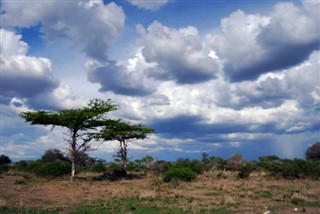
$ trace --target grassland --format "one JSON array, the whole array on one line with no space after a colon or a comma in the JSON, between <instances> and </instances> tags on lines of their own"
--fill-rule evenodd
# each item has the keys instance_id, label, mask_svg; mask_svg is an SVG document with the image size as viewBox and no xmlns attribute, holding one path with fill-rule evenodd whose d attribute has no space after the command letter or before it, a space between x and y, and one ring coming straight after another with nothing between
<instances>
[{"instance_id":1,"label":"grassland","mask_svg":"<svg viewBox=\"0 0 320 214\"><path fill-rule=\"evenodd\" d=\"M124 179L112 182L104 180L99 182L94 179L95 174L79 174L75 182L70 182L67 177L51 180L37 178L31 175L1 175L0 182L0 213L68 213L72 214L87 213L144 213L148 214L159 213L231 213L320 213L320 181L314 180L293 180L277 179L256 173L247 179L237 179L236 173L230 172L209 171L199 176L194 182L177 182L163 183L162 177L152 174L141 174L133 179ZM221 178L221 172L225 175Z\"/></svg>"}]
</instances>

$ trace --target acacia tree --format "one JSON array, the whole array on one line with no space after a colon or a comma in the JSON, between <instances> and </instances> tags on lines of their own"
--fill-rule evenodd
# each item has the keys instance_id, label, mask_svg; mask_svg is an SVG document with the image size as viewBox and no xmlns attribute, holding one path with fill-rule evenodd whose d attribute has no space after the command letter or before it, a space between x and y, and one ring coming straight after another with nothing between
<instances>
[{"instance_id":1,"label":"acacia tree","mask_svg":"<svg viewBox=\"0 0 320 214\"><path fill-rule=\"evenodd\" d=\"M148 128L140 124L134 125L130 125L132 124L119 120L118 121L114 121L110 123L105 126L104 127L102 131L94 135L96 139L101 139L105 141L115 140L119 142L119 151L118 149L114 157L120 158L121 162L122 171L126 174L126 168L128 160L128 144L133 140L141 139L145 139L149 133L153 133L154 129Z\"/></svg>"},{"instance_id":2,"label":"acacia tree","mask_svg":"<svg viewBox=\"0 0 320 214\"><path fill-rule=\"evenodd\" d=\"M314 144L309 147L308 148L305 154L306 155L306 159L309 160L320 160L320 141Z\"/></svg>"},{"instance_id":3,"label":"acacia tree","mask_svg":"<svg viewBox=\"0 0 320 214\"><path fill-rule=\"evenodd\" d=\"M75 109L71 109L56 111L44 111L24 112L20 114L26 121L31 123L31 125L52 125L52 129L56 126L64 127L68 129L68 139L65 140L68 142L67 152L68 150L68 155L71 161L71 181L73 181L75 176L76 166L76 162L80 155L87 151L91 151L93 150L90 143L93 138L92 134L97 132L99 127L105 126L112 122L113 120L107 118L106 113L116 110L118 106L114 104L109 100L105 101L100 99L93 99L89 101L87 106L81 108Z\"/></svg>"}]
</instances>

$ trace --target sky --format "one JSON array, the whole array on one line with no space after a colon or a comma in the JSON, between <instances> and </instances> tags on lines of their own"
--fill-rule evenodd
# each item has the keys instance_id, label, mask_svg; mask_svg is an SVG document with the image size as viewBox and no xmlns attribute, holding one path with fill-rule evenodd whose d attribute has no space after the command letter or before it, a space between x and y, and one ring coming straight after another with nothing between
<instances>
[{"instance_id":1,"label":"sky","mask_svg":"<svg viewBox=\"0 0 320 214\"><path fill-rule=\"evenodd\" d=\"M68 142L64 141L66 129L30 125L19 116L20 112L39 110L57 110L83 107L92 98L110 99L119 105L119 110L107 114L112 118L120 118L132 123L141 123L156 130L144 141L134 141L129 144L129 157L136 160L149 154L157 159L174 160L180 157L189 158L201 158L202 153L227 158L236 153L241 153L246 160L254 160L261 156L276 155L282 158L303 158L307 147L320 140L320 2L316 0L290 1L263 0L259 1L244 0L117 0L113 1L93 0L42 0L1 0L1 20L0 37L1 92L0 96L1 112L1 154L7 155L13 160L38 159L47 149L55 148L65 151ZM118 147L118 142L91 142L97 150L89 156L111 160Z\"/></svg>"}]
</instances>

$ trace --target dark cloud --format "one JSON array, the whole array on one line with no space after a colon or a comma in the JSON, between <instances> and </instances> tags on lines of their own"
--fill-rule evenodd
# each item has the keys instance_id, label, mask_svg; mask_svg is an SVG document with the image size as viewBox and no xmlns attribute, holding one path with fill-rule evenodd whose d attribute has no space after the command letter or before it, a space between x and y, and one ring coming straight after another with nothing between
<instances>
[{"instance_id":1,"label":"dark cloud","mask_svg":"<svg viewBox=\"0 0 320 214\"><path fill-rule=\"evenodd\" d=\"M50 78L42 77L44 78L31 77L21 78L18 76L11 78L8 77L4 75L1 77L2 83L2 89L1 91L2 95L9 97L30 98L37 96L37 95L53 91L57 86L58 88L59 83L57 80Z\"/></svg>"},{"instance_id":2,"label":"dark cloud","mask_svg":"<svg viewBox=\"0 0 320 214\"><path fill-rule=\"evenodd\" d=\"M254 80L258 78L261 74L266 73L271 71L275 71L279 70L286 69L299 64L306 60L313 51L319 49L320 45L320 40L318 41L314 41L307 44L278 44L277 42L273 43L270 42L265 44L265 50L266 54L261 60L257 60L254 64L251 64L246 67L240 68L238 69L229 64L225 64L225 71L228 77L231 82L236 82L248 80Z\"/></svg>"},{"instance_id":3,"label":"dark cloud","mask_svg":"<svg viewBox=\"0 0 320 214\"><path fill-rule=\"evenodd\" d=\"M167 138L198 139L208 139L205 141L210 141L214 140L222 141L221 135L239 133L284 133L285 130L277 126L276 122L273 122L261 124L254 124L238 122L228 122L212 124L205 124L204 119L200 116L196 116L180 115L173 118L160 119L154 120L148 125L153 128L154 128L156 132L162 136Z\"/></svg>"},{"instance_id":4,"label":"dark cloud","mask_svg":"<svg viewBox=\"0 0 320 214\"><path fill-rule=\"evenodd\" d=\"M128 71L124 66L120 65L116 65L116 62L110 61L104 65L92 66L87 68L88 70L88 80L95 83L99 83L101 86L100 91L102 92L111 91L117 94L132 96L144 96L149 94L153 92L155 85L149 84L149 80L145 79L138 71Z\"/></svg>"},{"instance_id":5,"label":"dark cloud","mask_svg":"<svg viewBox=\"0 0 320 214\"><path fill-rule=\"evenodd\" d=\"M97 60L104 61L108 59L107 53L112 43L120 34L124 25L125 15L121 7L112 2L108 4L104 4L103 1L49 1L38 1L31 4L28 2L18 2L3 1L1 6L2 6L5 13L1 14L2 24L6 27L29 27L37 25L41 22L41 31L46 39L50 41L61 39L65 39L71 43L73 47L83 50L87 56Z\"/></svg>"}]
</instances>

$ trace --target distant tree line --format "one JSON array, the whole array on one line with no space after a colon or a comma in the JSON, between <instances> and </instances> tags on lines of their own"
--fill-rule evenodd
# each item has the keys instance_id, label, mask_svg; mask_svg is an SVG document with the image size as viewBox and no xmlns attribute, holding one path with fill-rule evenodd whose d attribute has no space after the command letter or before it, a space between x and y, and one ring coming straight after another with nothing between
<instances>
[{"instance_id":1,"label":"distant tree line","mask_svg":"<svg viewBox=\"0 0 320 214\"><path fill-rule=\"evenodd\" d=\"M318 146L319 142L307 148L306 155L306 159L282 159L274 155L268 156L260 156L257 161L246 161L241 154L234 154L226 160L220 157L210 156L206 153L202 153L202 160L195 159L191 160L187 158L179 158L175 161L156 160L151 156L147 156L141 159L131 160L127 159L126 170L132 173L153 173L162 176L164 182L179 181L192 181L199 175L207 171L216 172L216 178L221 179L226 178L227 171L236 172L239 179L248 179L253 172L263 173L269 176L277 178L294 179L320 179L320 157L319 159L320 150ZM66 175L70 172L71 166L71 162L70 158L58 149L49 149L44 153L40 159L29 161L24 160L12 163L9 157L4 155L0 155L0 167L3 172L10 171L32 173L38 176L52 178ZM112 180L121 179L129 174L123 174L123 160L116 157L111 163L104 160L92 158L86 153L80 153L77 159L78 172L96 172L101 175L96 177L97 180L106 179ZM309 155L311 150L312 157Z\"/></svg>"}]
</instances>

